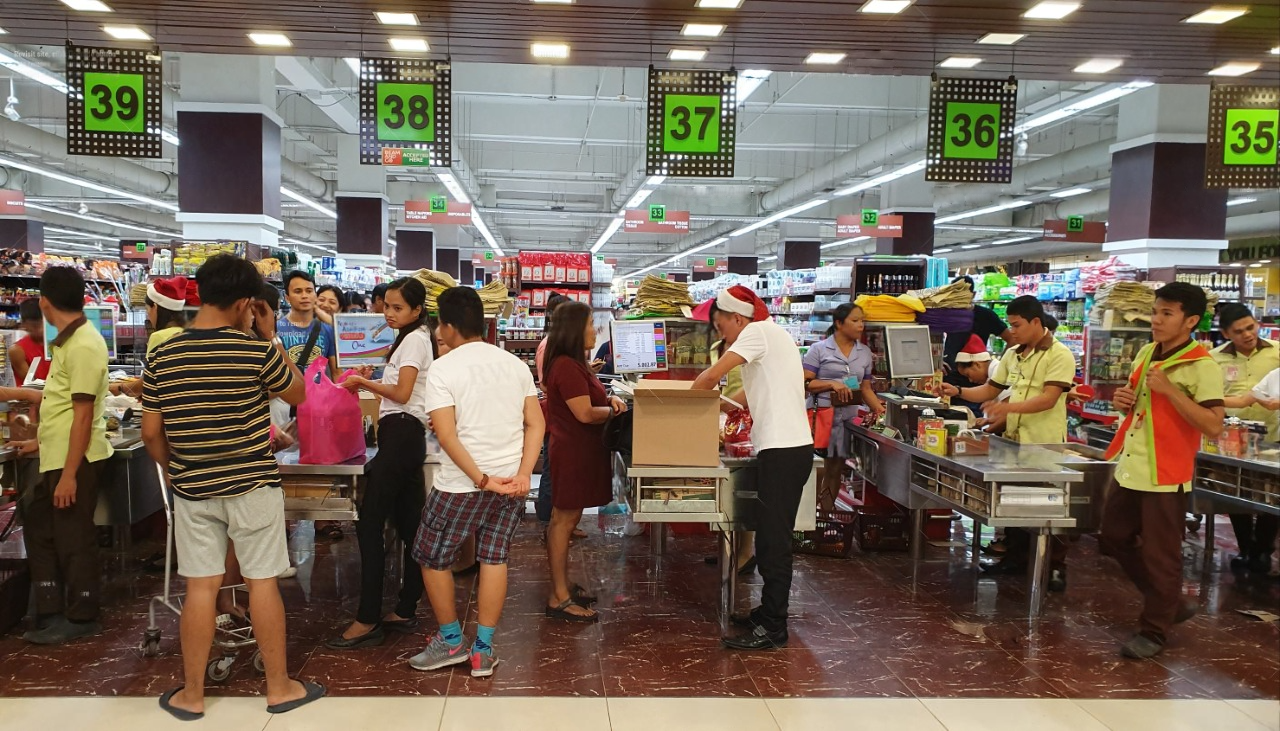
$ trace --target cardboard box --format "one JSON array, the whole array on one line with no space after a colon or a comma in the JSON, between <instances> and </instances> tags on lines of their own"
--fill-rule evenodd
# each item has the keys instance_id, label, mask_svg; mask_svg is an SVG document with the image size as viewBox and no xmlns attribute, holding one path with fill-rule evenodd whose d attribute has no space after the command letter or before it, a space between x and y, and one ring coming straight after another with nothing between
<instances>
[{"instance_id":1,"label":"cardboard box","mask_svg":"<svg viewBox=\"0 0 1280 731\"><path fill-rule=\"evenodd\" d=\"M691 390L691 382L641 379L635 387L633 450L633 465L664 466L715 467L720 465L719 442L719 390Z\"/></svg>"}]
</instances>

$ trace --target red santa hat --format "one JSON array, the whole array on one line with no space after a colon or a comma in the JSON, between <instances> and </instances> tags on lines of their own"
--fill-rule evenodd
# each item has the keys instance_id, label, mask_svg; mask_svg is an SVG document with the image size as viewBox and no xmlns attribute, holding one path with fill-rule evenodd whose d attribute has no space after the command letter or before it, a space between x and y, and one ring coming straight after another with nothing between
<instances>
[{"instance_id":1,"label":"red santa hat","mask_svg":"<svg viewBox=\"0 0 1280 731\"><path fill-rule=\"evenodd\" d=\"M741 285L736 285L718 293L715 302L718 309L746 317L756 322L765 320L769 318L768 308L753 290Z\"/></svg>"},{"instance_id":2,"label":"red santa hat","mask_svg":"<svg viewBox=\"0 0 1280 731\"><path fill-rule=\"evenodd\" d=\"M988 362L992 360L992 356L987 350L984 342L976 334L971 334L969 339L962 350L955 358L956 363Z\"/></svg>"},{"instance_id":3,"label":"red santa hat","mask_svg":"<svg viewBox=\"0 0 1280 731\"><path fill-rule=\"evenodd\" d=\"M148 299L162 309L179 312L186 306L187 299L188 281L186 277L174 277L166 279L158 279L148 285L147 290Z\"/></svg>"}]
</instances>

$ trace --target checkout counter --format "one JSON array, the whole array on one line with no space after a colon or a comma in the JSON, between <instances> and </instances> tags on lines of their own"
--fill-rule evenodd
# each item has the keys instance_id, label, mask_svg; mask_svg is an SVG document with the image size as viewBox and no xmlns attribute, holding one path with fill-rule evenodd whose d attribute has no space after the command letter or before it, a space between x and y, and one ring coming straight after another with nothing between
<instances>
[{"instance_id":1,"label":"checkout counter","mask_svg":"<svg viewBox=\"0 0 1280 731\"><path fill-rule=\"evenodd\" d=\"M1215 527L1214 514L1219 513L1246 513L1280 515L1280 444L1262 443L1247 456L1233 456L1202 451L1197 456L1192 491L1195 512L1206 515L1203 570L1207 573L1211 569L1215 542Z\"/></svg>"}]
</instances>

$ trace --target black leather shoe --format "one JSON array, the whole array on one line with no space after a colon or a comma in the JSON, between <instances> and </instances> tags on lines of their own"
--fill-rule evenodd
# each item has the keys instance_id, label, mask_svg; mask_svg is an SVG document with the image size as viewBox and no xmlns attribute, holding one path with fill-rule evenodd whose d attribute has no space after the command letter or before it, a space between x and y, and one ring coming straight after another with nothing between
<instances>
[{"instance_id":1,"label":"black leather shoe","mask_svg":"<svg viewBox=\"0 0 1280 731\"><path fill-rule=\"evenodd\" d=\"M345 638L341 635L329 640L325 644L329 649L350 650L381 645L385 640L387 633L379 626L366 633L357 637L349 639Z\"/></svg>"},{"instance_id":2,"label":"black leather shoe","mask_svg":"<svg viewBox=\"0 0 1280 731\"><path fill-rule=\"evenodd\" d=\"M776 632L771 632L760 626L756 626L752 631L739 636L722 638L722 644L729 649L753 651L758 650L770 650L783 648L787 645L789 637L786 628Z\"/></svg>"}]
</instances>

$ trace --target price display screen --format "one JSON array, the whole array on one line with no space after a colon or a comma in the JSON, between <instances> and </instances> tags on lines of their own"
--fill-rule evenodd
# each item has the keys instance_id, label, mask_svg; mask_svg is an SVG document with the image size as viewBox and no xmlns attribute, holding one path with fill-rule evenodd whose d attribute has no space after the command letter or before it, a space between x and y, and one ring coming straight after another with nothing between
<instances>
[{"instance_id":1,"label":"price display screen","mask_svg":"<svg viewBox=\"0 0 1280 731\"><path fill-rule=\"evenodd\" d=\"M115 326L116 308L104 306L85 306L83 313L89 325L93 327L103 337L107 347L109 360L115 360L117 355L117 342ZM51 343L58 337L58 331L47 319L44 324L45 338L45 343ZM46 357L50 357L50 353L46 353Z\"/></svg>"},{"instance_id":2,"label":"price display screen","mask_svg":"<svg viewBox=\"0 0 1280 731\"><path fill-rule=\"evenodd\" d=\"M661 321L616 321L611 323L611 339L616 373L646 373L667 370L667 341L665 323Z\"/></svg>"}]
</instances>

